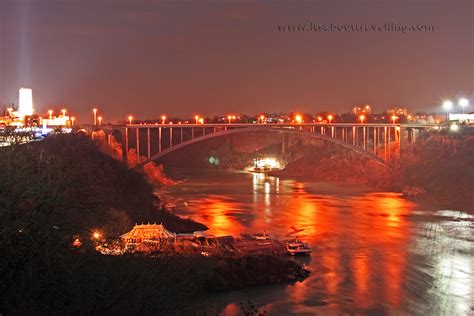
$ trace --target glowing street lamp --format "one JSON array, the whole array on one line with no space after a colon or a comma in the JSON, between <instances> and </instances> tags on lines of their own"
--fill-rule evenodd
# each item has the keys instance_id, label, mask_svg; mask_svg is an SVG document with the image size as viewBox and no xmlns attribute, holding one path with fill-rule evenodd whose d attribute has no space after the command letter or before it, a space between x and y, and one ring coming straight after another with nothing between
<instances>
[{"instance_id":1,"label":"glowing street lamp","mask_svg":"<svg viewBox=\"0 0 474 316\"><path fill-rule=\"evenodd\" d=\"M199 118L199 124L204 124L204 119L203 118Z\"/></svg>"},{"instance_id":2,"label":"glowing street lamp","mask_svg":"<svg viewBox=\"0 0 474 316\"><path fill-rule=\"evenodd\" d=\"M97 108L95 108L93 109L94 125L97 125L97 110L98 112Z\"/></svg>"},{"instance_id":3,"label":"glowing street lamp","mask_svg":"<svg viewBox=\"0 0 474 316\"><path fill-rule=\"evenodd\" d=\"M132 124L133 116L128 116L129 124L131 125Z\"/></svg>"},{"instance_id":4,"label":"glowing street lamp","mask_svg":"<svg viewBox=\"0 0 474 316\"><path fill-rule=\"evenodd\" d=\"M196 124L198 124L199 120L199 116L197 115L194 117L195 119Z\"/></svg>"},{"instance_id":5,"label":"glowing street lamp","mask_svg":"<svg viewBox=\"0 0 474 316\"><path fill-rule=\"evenodd\" d=\"M360 115L359 118L361 122L361 124L363 124L365 119L365 115Z\"/></svg>"},{"instance_id":6,"label":"glowing street lamp","mask_svg":"<svg viewBox=\"0 0 474 316\"><path fill-rule=\"evenodd\" d=\"M393 125L394 123L395 125L395 123L398 118L397 116L393 115L391 117Z\"/></svg>"},{"instance_id":7,"label":"glowing street lamp","mask_svg":"<svg viewBox=\"0 0 474 316\"><path fill-rule=\"evenodd\" d=\"M331 115L327 115L329 116L327 117L330 125L333 119L333 115L329 114Z\"/></svg>"},{"instance_id":8,"label":"glowing street lamp","mask_svg":"<svg viewBox=\"0 0 474 316\"><path fill-rule=\"evenodd\" d=\"M49 116L50 121L52 119L52 115L53 111L52 110L48 110Z\"/></svg>"},{"instance_id":9,"label":"glowing street lamp","mask_svg":"<svg viewBox=\"0 0 474 316\"><path fill-rule=\"evenodd\" d=\"M451 101L447 100L443 102L443 106L446 110L446 120L449 121L449 110L453 107L453 103Z\"/></svg>"},{"instance_id":10,"label":"glowing street lamp","mask_svg":"<svg viewBox=\"0 0 474 316\"><path fill-rule=\"evenodd\" d=\"M297 124L301 124L302 122L302 116L298 114L298 115L295 116L295 120Z\"/></svg>"},{"instance_id":11,"label":"glowing street lamp","mask_svg":"<svg viewBox=\"0 0 474 316\"><path fill-rule=\"evenodd\" d=\"M75 118L76 117L71 117L71 125L74 126Z\"/></svg>"},{"instance_id":12,"label":"glowing street lamp","mask_svg":"<svg viewBox=\"0 0 474 316\"><path fill-rule=\"evenodd\" d=\"M63 118L66 114L66 109L62 109L61 111L63 116Z\"/></svg>"},{"instance_id":13,"label":"glowing street lamp","mask_svg":"<svg viewBox=\"0 0 474 316\"><path fill-rule=\"evenodd\" d=\"M102 125L102 118L100 115L98 118L98 125Z\"/></svg>"},{"instance_id":14,"label":"glowing street lamp","mask_svg":"<svg viewBox=\"0 0 474 316\"><path fill-rule=\"evenodd\" d=\"M228 123L231 124L231 122L232 116L230 115L227 116L228 120Z\"/></svg>"},{"instance_id":15,"label":"glowing street lamp","mask_svg":"<svg viewBox=\"0 0 474 316\"><path fill-rule=\"evenodd\" d=\"M265 115L264 117L264 115L260 115L260 119L262 124L264 124Z\"/></svg>"},{"instance_id":16,"label":"glowing street lamp","mask_svg":"<svg viewBox=\"0 0 474 316\"><path fill-rule=\"evenodd\" d=\"M462 108L462 112L464 115L465 111L465 106L466 108L469 104L469 100L465 98L461 98L459 101L459 104Z\"/></svg>"},{"instance_id":17,"label":"glowing street lamp","mask_svg":"<svg viewBox=\"0 0 474 316\"><path fill-rule=\"evenodd\" d=\"M95 232L93 234L93 238L97 240L99 239L101 235L99 234L101 233Z\"/></svg>"}]
</instances>

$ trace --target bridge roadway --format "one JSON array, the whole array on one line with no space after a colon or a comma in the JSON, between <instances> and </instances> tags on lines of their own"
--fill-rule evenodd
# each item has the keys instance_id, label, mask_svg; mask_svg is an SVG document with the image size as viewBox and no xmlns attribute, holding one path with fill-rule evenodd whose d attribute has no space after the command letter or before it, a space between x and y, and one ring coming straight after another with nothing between
<instances>
[{"instance_id":1,"label":"bridge roadway","mask_svg":"<svg viewBox=\"0 0 474 316\"><path fill-rule=\"evenodd\" d=\"M394 152L400 153L400 149L406 143L414 142L418 135L432 129L439 129L443 125L437 124L400 124L378 123L317 123L283 124L278 123L268 124L235 123L227 124L163 124L156 123L150 124L100 125L82 125L79 129L92 135L99 130L104 131L110 144L112 135L121 140L122 148L122 157L126 162L129 149L134 147L139 154L138 164L143 165L189 145L217 137L234 134L259 131L276 132L282 135L282 151L284 152L288 145L288 137L284 135L297 134L315 138L341 146L384 164ZM152 138L157 138L156 144L152 148ZM145 146L142 145L145 137Z\"/></svg>"}]
</instances>

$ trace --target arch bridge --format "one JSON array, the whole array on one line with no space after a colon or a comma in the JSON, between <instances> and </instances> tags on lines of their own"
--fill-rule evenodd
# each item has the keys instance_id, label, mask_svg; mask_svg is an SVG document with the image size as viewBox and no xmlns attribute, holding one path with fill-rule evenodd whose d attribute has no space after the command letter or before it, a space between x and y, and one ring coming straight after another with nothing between
<instances>
[{"instance_id":1,"label":"arch bridge","mask_svg":"<svg viewBox=\"0 0 474 316\"><path fill-rule=\"evenodd\" d=\"M96 131L102 130L106 135L109 145L113 134L122 146L122 157L124 161L128 161L127 154L130 149L135 149L138 154L138 166L142 166L152 161L157 160L170 153L190 145L214 138L235 134L253 132L274 132L280 134L282 138L282 153L287 149L287 135L291 134L302 135L324 141L351 150L385 165L394 147L400 149L405 145L414 142L418 135L434 128L440 128L435 124L400 124L340 123L325 124L313 123L291 124L243 124L235 123L233 124L138 124L116 125L83 125L81 129L92 135Z\"/></svg>"}]
</instances>

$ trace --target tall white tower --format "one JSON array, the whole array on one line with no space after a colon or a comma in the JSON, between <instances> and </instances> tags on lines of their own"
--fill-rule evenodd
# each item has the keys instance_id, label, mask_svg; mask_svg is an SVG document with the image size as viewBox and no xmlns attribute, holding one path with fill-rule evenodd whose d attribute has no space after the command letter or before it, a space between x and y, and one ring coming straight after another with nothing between
<instances>
[{"instance_id":1,"label":"tall white tower","mask_svg":"<svg viewBox=\"0 0 474 316\"><path fill-rule=\"evenodd\" d=\"M20 116L24 116L33 115L33 106L32 89L22 87L22 88L19 89L19 109L18 111Z\"/></svg>"}]
</instances>

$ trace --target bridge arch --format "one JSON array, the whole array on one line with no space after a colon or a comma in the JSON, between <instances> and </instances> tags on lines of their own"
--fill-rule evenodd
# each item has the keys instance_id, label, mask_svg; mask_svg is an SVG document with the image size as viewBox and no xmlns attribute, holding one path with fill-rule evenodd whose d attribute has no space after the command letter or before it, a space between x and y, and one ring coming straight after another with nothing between
<instances>
[{"instance_id":1,"label":"bridge arch","mask_svg":"<svg viewBox=\"0 0 474 316\"><path fill-rule=\"evenodd\" d=\"M331 143L358 153L365 157L375 161L385 167L387 167L383 159L374 154L359 147L350 144L338 139L324 135L297 128L282 127L276 128L246 127L244 128L239 128L229 129L212 133L194 138L168 148L160 152L141 162L137 167L140 167L173 152L196 143L219 137L235 134L253 132L273 132L294 134L299 135L303 135Z\"/></svg>"}]
</instances>

